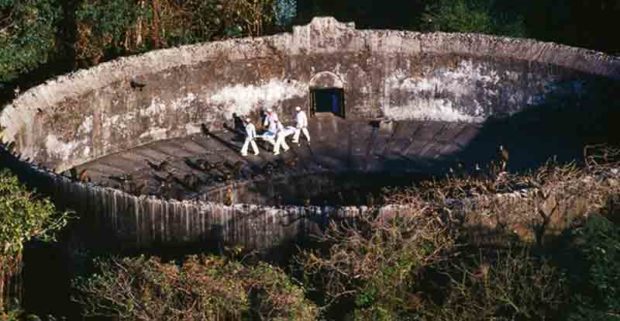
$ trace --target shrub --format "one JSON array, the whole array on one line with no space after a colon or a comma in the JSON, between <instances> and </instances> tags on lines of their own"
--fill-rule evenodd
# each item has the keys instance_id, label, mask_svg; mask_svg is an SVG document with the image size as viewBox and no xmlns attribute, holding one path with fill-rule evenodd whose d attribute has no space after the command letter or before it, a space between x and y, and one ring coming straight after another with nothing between
<instances>
[{"instance_id":1,"label":"shrub","mask_svg":"<svg viewBox=\"0 0 620 321\"><path fill-rule=\"evenodd\" d=\"M418 308L419 303L409 290L417 281L415 275L419 269L441 258L442 251L452 246L452 237L447 233L445 224L434 213L420 203L402 215L391 216L369 214L343 223L332 223L320 238L324 250L305 251L298 258L309 285L322 291L326 305L351 302L354 307L355 318L359 320L390 320Z\"/></svg>"},{"instance_id":2,"label":"shrub","mask_svg":"<svg viewBox=\"0 0 620 321\"><path fill-rule=\"evenodd\" d=\"M538 169L527 173L517 174L494 171L476 173L472 176L458 174L443 180L423 183L421 187L401 188L386 191L384 198L391 205L380 212L332 223L318 239L321 246L318 250L304 250L297 260L305 274L308 287L316 289L328 313L345 312L358 320L400 320L404 319L453 320L542 320L560 316L569 299L566 274L552 261L529 254L530 245L539 253L552 248L568 232L586 220L593 213L604 211L610 206L609 199L620 193L620 173L617 169L618 151L603 148L593 154L587 153L586 167L579 167L574 164L561 165L551 161ZM605 242L605 248L594 248L584 253L610 252L608 258L593 266L592 284L610 287L616 283L618 269L608 260L616 260L617 245L607 236L598 236L599 242ZM608 290L609 300L599 299L613 315L617 290Z\"/></svg>"},{"instance_id":3,"label":"shrub","mask_svg":"<svg viewBox=\"0 0 620 321\"><path fill-rule=\"evenodd\" d=\"M241 319L298 320L314 320L317 312L316 307L305 299L303 290L297 286L279 269L262 263L255 267L250 267L221 258L209 256L191 256L180 266L173 263L162 263L158 258L130 258L99 261L98 265L101 272L86 279L79 279L74 283L79 294L73 299L83 305L85 316L115 316L122 320L160 320L164 317L168 320L218 320Z\"/></svg>"},{"instance_id":4,"label":"shrub","mask_svg":"<svg viewBox=\"0 0 620 321\"><path fill-rule=\"evenodd\" d=\"M494 251L489 254L467 255L461 258L456 262L451 262L439 268L439 272L449 278L449 285L445 291L445 296L439 304L429 306L421 312L422 319L443 321L456 320L538 320L553 319L553 315L558 315L560 309L567 298L567 289L565 279L559 270L548 262L532 257L527 250L513 250L509 249L504 251Z\"/></svg>"},{"instance_id":5,"label":"shrub","mask_svg":"<svg viewBox=\"0 0 620 321\"><path fill-rule=\"evenodd\" d=\"M5 288L5 283L9 281L11 277L20 271L22 251L25 243L33 238L50 241L54 239L54 233L66 225L68 217L67 213L59 214L52 203L47 199L38 197L19 182L16 176L12 175L7 171L1 171L0 176L0 313L5 304L2 299L6 297Z\"/></svg>"},{"instance_id":6,"label":"shrub","mask_svg":"<svg viewBox=\"0 0 620 321\"><path fill-rule=\"evenodd\" d=\"M579 290L573 297L574 309L568 320L620 320L620 228L602 216L595 215L590 218L584 226L578 229L575 233L578 238L577 248L586 263L586 273L578 275L575 288Z\"/></svg>"}]
</instances>

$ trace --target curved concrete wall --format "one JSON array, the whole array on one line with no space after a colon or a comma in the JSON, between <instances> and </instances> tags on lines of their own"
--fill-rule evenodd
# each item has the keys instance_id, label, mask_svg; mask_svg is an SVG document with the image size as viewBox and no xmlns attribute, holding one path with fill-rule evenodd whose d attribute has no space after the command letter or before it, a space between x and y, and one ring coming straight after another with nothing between
<instances>
[{"instance_id":1,"label":"curved concrete wall","mask_svg":"<svg viewBox=\"0 0 620 321\"><path fill-rule=\"evenodd\" d=\"M149 249L195 245L205 248L217 249L229 245L242 245L247 249L257 249L265 251L276 248L286 241L295 240L319 231L332 219L345 219L367 211L395 214L404 209L387 206L381 208L313 206L269 206L238 204L229 206L214 202L165 200L150 196L134 196L118 190L77 182L42 168L24 163L0 149L0 160L3 164L20 175L22 180L37 187L39 191L51 196L59 208L72 210L79 214L79 219L71 221L72 225L70 229L74 240L92 249L102 250L120 250ZM275 253L276 258L282 254Z\"/></svg>"},{"instance_id":2,"label":"curved concrete wall","mask_svg":"<svg viewBox=\"0 0 620 321\"><path fill-rule=\"evenodd\" d=\"M349 216L369 209L361 207L276 207L241 205L229 206L198 201L182 202L134 196L112 189L74 182L55 173L106 155L157 140L183 136L200 131L200 123L215 129L230 121L233 113L251 115L257 119L261 108L274 107L288 121L295 105L308 106L310 87L344 87L348 118L429 119L447 121L480 122L492 116L507 115L538 105L555 96L582 96L591 84L612 82L616 86L620 77L620 59L595 52L548 43L479 35L360 30L329 18L317 18L309 25L294 28L293 33L260 38L231 40L157 51L114 61L56 79L26 92L1 112L2 142L15 142L14 154L54 170L50 171L18 159L0 148L4 162L41 191L53 197L57 204L75 209L80 215L81 235L125 247L148 247L160 244L181 244L212 241L243 244L251 248L266 248L319 227L329 215ZM609 92L609 100L617 98L618 92ZM387 206L382 211L399 210Z\"/></svg>"},{"instance_id":3,"label":"curved concrete wall","mask_svg":"<svg viewBox=\"0 0 620 321\"><path fill-rule=\"evenodd\" d=\"M594 52L550 43L469 34L421 33L398 31L355 30L353 24L342 24L331 18L317 18L307 26L295 27L293 33L260 38L231 40L157 51L134 57L120 59L56 79L26 92L3 110L0 120L3 131L3 143L14 142L18 153L58 172L111 153L157 140L197 133L202 122L215 129L231 119L233 113L253 115L257 120L260 109L268 107L276 108L286 120L296 105L308 106L309 88L315 86L343 86L348 117L357 118L428 119L448 121L480 122L491 116L511 114L528 107L542 104L550 94L581 95L584 83L620 78L620 59Z\"/></svg>"}]
</instances>

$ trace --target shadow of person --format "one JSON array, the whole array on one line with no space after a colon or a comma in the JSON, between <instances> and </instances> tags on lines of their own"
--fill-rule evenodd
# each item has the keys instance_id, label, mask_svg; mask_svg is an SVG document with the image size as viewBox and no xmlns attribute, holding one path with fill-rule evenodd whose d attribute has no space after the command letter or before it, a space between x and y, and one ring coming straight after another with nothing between
<instances>
[{"instance_id":1,"label":"shadow of person","mask_svg":"<svg viewBox=\"0 0 620 321\"><path fill-rule=\"evenodd\" d=\"M243 133L245 129L244 123L241 117L235 113L233 113L233 127L236 132Z\"/></svg>"},{"instance_id":2,"label":"shadow of person","mask_svg":"<svg viewBox=\"0 0 620 321\"><path fill-rule=\"evenodd\" d=\"M234 113L232 114L233 120L233 130L235 134L235 138L234 139L235 141L240 140L244 140L245 138L245 125L242 118L238 115L238 114Z\"/></svg>"}]
</instances>

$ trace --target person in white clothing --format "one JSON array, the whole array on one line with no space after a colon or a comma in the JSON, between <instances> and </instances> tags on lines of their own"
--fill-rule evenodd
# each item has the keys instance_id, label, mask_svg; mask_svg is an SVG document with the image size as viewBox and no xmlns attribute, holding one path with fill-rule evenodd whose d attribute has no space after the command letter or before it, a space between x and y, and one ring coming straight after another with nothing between
<instances>
[{"instance_id":1,"label":"person in white clothing","mask_svg":"<svg viewBox=\"0 0 620 321\"><path fill-rule=\"evenodd\" d=\"M278 115L270 108L269 107L266 111L266 116L263 125L270 132L275 134L277 130L276 126L279 121Z\"/></svg>"},{"instance_id":2,"label":"person in white clothing","mask_svg":"<svg viewBox=\"0 0 620 321\"><path fill-rule=\"evenodd\" d=\"M299 139L302 131L304 135L309 143L310 143L310 137L308 129L307 130L308 125L308 121L306 113L300 108L302 107L296 107L296 117L295 115L296 123L296 128L295 133L293 139L293 143L295 143L299 144Z\"/></svg>"},{"instance_id":3,"label":"person in white clothing","mask_svg":"<svg viewBox=\"0 0 620 321\"><path fill-rule=\"evenodd\" d=\"M276 141L274 147L274 155L279 155L280 151L280 147L281 147L286 151L290 148L287 144L285 139L288 133L288 132L284 127L281 122L277 121L275 122L276 126Z\"/></svg>"},{"instance_id":4,"label":"person in white clothing","mask_svg":"<svg viewBox=\"0 0 620 321\"><path fill-rule=\"evenodd\" d=\"M247 154L248 149L249 145L251 145L254 153L254 155L258 155L259 151L257 145L255 141L257 135L255 126L252 123L250 118L246 118L245 121L245 129L246 137L243 146L241 150L241 155L245 157Z\"/></svg>"}]
</instances>

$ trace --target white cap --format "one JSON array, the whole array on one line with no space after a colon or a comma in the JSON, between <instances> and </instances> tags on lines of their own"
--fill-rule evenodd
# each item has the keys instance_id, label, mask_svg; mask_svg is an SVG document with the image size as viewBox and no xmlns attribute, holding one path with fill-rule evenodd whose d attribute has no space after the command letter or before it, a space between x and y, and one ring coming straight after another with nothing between
<instances>
[{"instance_id":1,"label":"white cap","mask_svg":"<svg viewBox=\"0 0 620 321\"><path fill-rule=\"evenodd\" d=\"M273 110L272 108L268 108L267 111L268 112L270 113L274 111Z\"/></svg>"},{"instance_id":2,"label":"white cap","mask_svg":"<svg viewBox=\"0 0 620 321\"><path fill-rule=\"evenodd\" d=\"M301 111L301 107L298 106L294 109L297 111Z\"/></svg>"},{"instance_id":3,"label":"white cap","mask_svg":"<svg viewBox=\"0 0 620 321\"><path fill-rule=\"evenodd\" d=\"M251 121L252 120L248 117L244 120L246 120L246 122L250 123Z\"/></svg>"}]
</instances>

